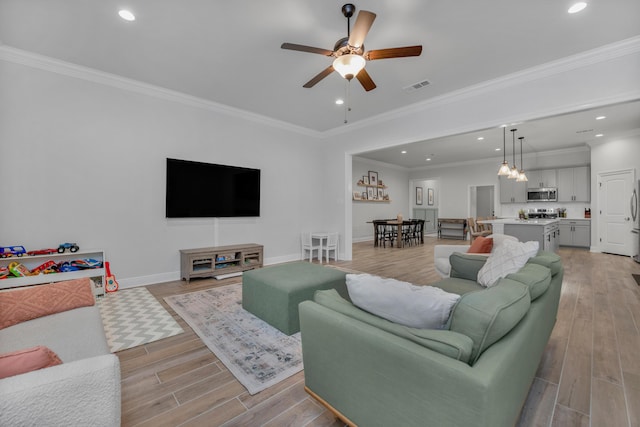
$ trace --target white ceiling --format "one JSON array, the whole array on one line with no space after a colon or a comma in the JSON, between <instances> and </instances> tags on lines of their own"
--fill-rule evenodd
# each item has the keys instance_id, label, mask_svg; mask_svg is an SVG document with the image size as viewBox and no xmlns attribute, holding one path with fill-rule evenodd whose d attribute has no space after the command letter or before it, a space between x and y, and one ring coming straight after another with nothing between
<instances>
[{"instance_id":1,"label":"white ceiling","mask_svg":"<svg viewBox=\"0 0 640 427\"><path fill-rule=\"evenodd\" d=\"M340 10L345 1L283 0L259 1L163 0L0 0L0 42L5 45L170 89L319 132L343 127L344 109L333 102L345 96L347 82L334 73L309 90L301 86L331 63L331 57L280 49L282 42L288 42L332 49L335 42L346 35L346 21ZM368 0L355 3L356 7L372 11L378 15L365 41L366 50L421 44L424 50L420 57L371 61L366 67L378 88L366 93L355 79L350 85L350 124L463 88L575 54L640 35L640 0L591 0L584 11L570 16L566 11L573 1L469 0ZM582 126L596 127L584 121L570 121L565 133L560 132L562 117L548 136L549 126L531 126L524 135L531 150L582 144L584 139L572 134ZM485 142L492 148L502 141L500 130L486 131ZM136 13L136 22L125 22L116 14L123 7ZM402 88L424 80L431 82L424 88L409 94ZM441 139L428 153L439 153L438 146L449 142ZM416 165L396 160L409 168ZM631 114L639 117L637 107Z\"/></svg>"}]
</instances>

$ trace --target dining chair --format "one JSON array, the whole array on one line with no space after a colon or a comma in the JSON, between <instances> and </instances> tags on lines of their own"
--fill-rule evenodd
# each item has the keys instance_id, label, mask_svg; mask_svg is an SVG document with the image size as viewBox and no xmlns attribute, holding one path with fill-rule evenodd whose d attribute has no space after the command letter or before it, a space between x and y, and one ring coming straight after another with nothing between
<instances>
[{"instance_id":1,"label":"dining chair","mask_svg":"<svg viewBox=\"0 0 640 427\"><path fill-rule=\"evenodd\" d=\"M315 245L313 244L313 240L310 232L302 232L301 235L301 248L302 258L305 259L306 257L306 251L310 252L309 253L309 262L312 262L313 256L313 252L317 250L317 256L320 261L322 256L319 243Z\"/></svg>"},{"instance_id":2,"label":"dining chair","mask_svg":"<svg viewBox=\"0 0 640 427\"><path fill-rule=\"evenodd\" d=\"M334 260L337 261L338 259L338 251L339 233L329 233L328 236L326 246L323 247L323 252L324 250L327 262L329 262L330 256L330 251L334 251Z\"/></svg>"},{"instance_id":3,"label":"dining chair","mask_svg":"<svg viewBox=\"0 0 640 427\"><path fill-rule=\"evenodd\" d=\"M492 232L484 230L486 231L479 230L475 221L474 218L467 218L467 223L472 243L477 237L482 236L487 236L491 234L491 233Z\"/></svg>"}]
</instances>

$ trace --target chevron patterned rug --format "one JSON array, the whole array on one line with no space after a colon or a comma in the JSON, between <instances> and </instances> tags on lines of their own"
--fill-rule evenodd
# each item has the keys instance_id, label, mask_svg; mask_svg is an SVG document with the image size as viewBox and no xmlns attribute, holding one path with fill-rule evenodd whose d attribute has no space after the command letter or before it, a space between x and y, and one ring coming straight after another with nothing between
<instances>
[{"instance_id":1,"label":"chevron patterned rug","mask_svg":"<svg viewBox=\"0 0 640 427\"><path fill-rule=\"evenodd\" d=\"M106 336L111 352L116 352L148 343L179 334L184 332L183 330L150 292L144 286L105 294L107 295L97 300L101 313Z\"/></svg>"}]
</instances>

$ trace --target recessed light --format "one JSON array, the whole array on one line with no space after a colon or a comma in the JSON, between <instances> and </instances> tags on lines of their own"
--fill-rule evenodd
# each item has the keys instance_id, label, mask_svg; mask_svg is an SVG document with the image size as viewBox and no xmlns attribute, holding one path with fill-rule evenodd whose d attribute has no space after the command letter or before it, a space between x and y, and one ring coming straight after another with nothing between
<instances>
[{"instance_id":1,"label":"recessed light","mask_svg":"<svg viewBox=\"0 0 640 427\"><path fill-rule=\"evenodd\" d=\"M431 158L426 158L426 161L431 161Z\"/></svg>"},{"instance_id":2,"label":"recessed light","mask_svg":"<svg viewBox=\"0 0 640 427\"><path fill-rule=\"evenodd\" d=\"M579 12L586 8L587 4L588 3L582 2L578 2L574 4L568 9L568 13L572 14L575 13Z\"/></svg>"},{"instance_id":3,"label":"recessed light","mask_svg":"<svg viewBox=\"0 0 640 427\"><path fill-rule=\"evenodd\" d=\"M484 140L484 137L478 137L477 140L480 141Z\"/></svg>"},{"instance_id":4,"label":"recessed light","mask_svg":"<svg viewBox=\"0 0 640 427\"><path fill-rule=\"evenodd\" d=\"M495 151L500 151L503 149L499 148L496 148Z\"/></svg>"},{"instance_id":5,"label":"recessed light","mask_svg":"<svg viewBox=\"0 0 640 427\"><path fill-rule=\"evenodd\" d=\"M134 14L131 11L123 9L118 12L118 13L121 18L127 21L133 21L136 19Z\"/></svg>"},{"instance_id":6,"label":"recessed light","mask_svg":"<svg viewBox=\"0 0 640 427\"><path fill-rule=\"evenodd\" d=\"M406 150L402 150L401 152L402 154L406 154L408 152Z\"/></svg>"},{"instance_id":7,"label":"recessed light","mask_svg":"<svg viewBox=\"0 0 640 427\"><path fill-rule=\"evenodd\" d=\"M601 137L604 135L602 134L596 134L595 137Z\"/></svg>"},{"instance_id":8,"label":"recessed light","mask_svg":"<svg viewBox=\"0 0 640 427\"><path fill-rule=\"evenodd\" d=\"M606 116L600 116L596 117L596 120L602 120L606 118Z\"/></svg>"},{"instance_id":9,"label":"recessed light","mask_svg":"<svg viewBox=\"0 0 640 427\"><path fill-rule=\"evenodd\" d=\"M344 100L340 99L336 99L335 104L338 105L342 105L344 104Z\"/></svg>"}]
</instances>

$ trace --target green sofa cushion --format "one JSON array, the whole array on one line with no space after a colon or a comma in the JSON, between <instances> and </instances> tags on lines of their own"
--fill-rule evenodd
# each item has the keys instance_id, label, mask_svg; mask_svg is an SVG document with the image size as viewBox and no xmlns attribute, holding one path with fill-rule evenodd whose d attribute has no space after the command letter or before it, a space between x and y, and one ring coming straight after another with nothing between
<instances>
[{"instance_id":1,"label":"green sofa cushion","mask_svg":"<svg viewBox=\"0 0 640 427\"><path fill-rule=\"evenodd\" d=\"M528 263L517 272L509 274L506 277L524 284L528 286L530 293L531 301L535 300L543 294L548 289L551 282L551 270L548 268L539 264L533 263Z\"/></svg>"},{"instance_id":2,"label":"green sofa cushion","mask_svg":"<svg viewBox=\"0 0 640 427\"><path fill-rule=\"evenodd\" d=\"M463 294L452 312L450 323L450 330L470 337L473 341L473 349L471 357L471 366L475 363L483 351L499 340L518 324L528 311L531 303L528 287L522 283L502 277L495 286L482 290Z\"/></svg>"},{"instance_id":3,"label":"green sofa cushion","mask_svg":"<svg viewBox=\"0 0 640 427\"><path fill-rule=\"evenodd\" d=\"M442 279L440 282L438 282L431 285L435 287L439 287L448 292L453 293L460 295L475 291L486 289L473 280L470 280L459 278L450 277Z\"/></svg>"},{"instance_id":4,"label":"green sofa cushion","mask_svg":"<svg viewBox=\"0 0 640 427\"><path fill-rule=\"evenodd\" d=\"M555 253L544 251L539 251L537 255L529 259L527 263L532 263L541 265L546 267L550 269L553 277L560 272L562 268L561 257Z\"/></svg>"},{"instance_id":5,"label":"green sofa cushion","mask_svg":"<svg viewBox=\"0 0 640 427\"><path fill-rule=\"evenodd\" d=\"M411 341L444 355L469 364L473 344L472 338L456 332L445 330L416 329L391 322L360 309L340 296L335 289L315 291L314 302L350 317L378 328L384 331Z\"/></svg>"},{"instance_id":6,"label":"green sofa cushion","mask_svg":"<svg viewBox=\"0 0 640 427\"><path fill-rule=\"evenodd\" d=\"M485 255L478 255L454 252L449 258L449 261L451 266L450 277L477 281L478 272L483 267L487 260L489 254Z\"/></svg>"}]
</instances>

